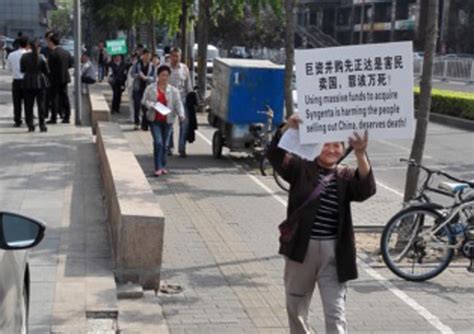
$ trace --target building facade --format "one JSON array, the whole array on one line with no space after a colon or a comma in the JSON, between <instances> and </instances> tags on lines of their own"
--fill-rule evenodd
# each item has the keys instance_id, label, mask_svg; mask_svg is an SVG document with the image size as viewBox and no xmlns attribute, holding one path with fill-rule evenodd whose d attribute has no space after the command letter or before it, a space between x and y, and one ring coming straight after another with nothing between
<instances>
[{"instance_id":1,"label":"building facade","mask_svg":"<svg viewBox=\"0 0 474 334\"><path fill-rule=\"evenodd\" d=\"M419 9L419 0L350 0L328 1L300 0L297 12L297 24L311 30L315 26L324 33L332 37L340 44L354 44L384 42L399 40L410 40L415 38Z\"/></svg>"},{"instance_id":2,"label":"building facade","mask_svg":"<svg viewBox=\"0 0 474 334\"><path fill-rule=\"evenodd\" d=\"M424 18L419 15L422 2L431 0L299 0L296 13L297 31L296 47L320 47L331 46L330 43L322 43L318 42L331 38L335 43L344 45L409 40L416 41L415 48L422 51L423 29L417 28L424 25ZM463 33L467 24L469 8L468 0L439 0L439 18L438 23L439 29L438 52L442 53L459 52L465 48L466 38Z\"/></svg>"},{"instance_id":3,"label":"building facade","mask_svg":"<svg viewBox=\"0 0 474 334\"><path fill-rule=\"evenodd\" d=\"M14 38L20 32L29 37L39 37L43 36L48 27L48 11L57 8L56 4L56 0L0 0L0 31L3 35Z\"/></svg>"}]
</instances>

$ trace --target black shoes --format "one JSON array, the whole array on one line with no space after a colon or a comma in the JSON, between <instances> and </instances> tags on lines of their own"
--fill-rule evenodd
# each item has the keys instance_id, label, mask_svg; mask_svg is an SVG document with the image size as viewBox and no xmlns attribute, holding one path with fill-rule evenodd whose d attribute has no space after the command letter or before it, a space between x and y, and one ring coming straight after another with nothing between
<instances>
[{"instance_id":1,"label":"black shoes","mask_svg":"<svg viewBox=\"0 0 474 334\"><path fill-rule=\"evenodd\" d=\"M182 151L180 153L179 151L179 156L182 158L187 158L187 156L186 152Z\"/></svg>"},{"instance_id":2,"label":"black shoes","mask_svg":"<svg viewBox=\"0 0 474 334\"><path fill-rule=\"evenodd\" d=\"M47 132L47 128L46 125L42 124L40 124L39 128L40 126L40 132Z\"/></svg>"},{"instance_id":3,"label":"black shoes","mask_svg":"<svg viewBox=\"0 0 474 334\"><path fill-rule=\"evenodd\" d=\"M35 130L35 126L28 126L28 132L34 132Z\"/></svg>"},{"instance_id":4,"label":"black shoes","mask_svg":"<svg viewBox=\"0 0 474 334\"><path fill-rule=\"evenodd\" d=\"M57 124L57 120L55 119L51 119L47 121L46 124Z\"/></svg>"},{"instance_id":5,"label":"black shoes","mask_svg":"<svg viewBox=\"0 0 474 334\"><path fill-rule=\"evenodd\" d=\"M61 122L61 123L66 124L70 123L70 120L68 119L63 119Z\"/></svg>"},{"instance_id":6,"label":"black shoes","mask_svg":"<svg viewBox=\"0 0 474 334\"><path fill-rule=\"evenodd\" d=\"M22 123L23 122L15 122L13 126L16 128L17 128L21 127Z\"/></svg>"}]
</instances>

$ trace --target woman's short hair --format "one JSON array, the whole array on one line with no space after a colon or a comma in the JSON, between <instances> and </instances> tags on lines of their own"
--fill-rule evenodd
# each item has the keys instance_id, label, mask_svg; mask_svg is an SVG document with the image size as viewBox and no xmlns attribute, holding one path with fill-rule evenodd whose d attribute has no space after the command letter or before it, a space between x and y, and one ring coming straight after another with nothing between
<instances>
[{"instance_id":1,"label":"woman's short hair","mask_svg":"<svg viewBox=\"0 0 474 334\"><path fill-rule=\"evenodd\" d=\"M167 71L169 75L170 73L171 75L171 68L167 65L162 65L158 67L157 73L159 76L162 72Z\"/></svg>"}]
</instances>

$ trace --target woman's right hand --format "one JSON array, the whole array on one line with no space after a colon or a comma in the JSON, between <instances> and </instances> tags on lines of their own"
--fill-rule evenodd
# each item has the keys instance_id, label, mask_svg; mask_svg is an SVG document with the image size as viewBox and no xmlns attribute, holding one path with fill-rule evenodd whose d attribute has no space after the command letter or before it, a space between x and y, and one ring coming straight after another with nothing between
<instances>
[{"instance_id":1,"label":"woman's right hand","mask_svg":"<svg viewBox=\"0 0 474 334\"><path fill-rule=\"evenodd\" d=\"M300 123L302 123L301 119L299 118L298 114L294 114L288 118L287 123L288 128L298 129Z\"/></svg>"}]
</instances>

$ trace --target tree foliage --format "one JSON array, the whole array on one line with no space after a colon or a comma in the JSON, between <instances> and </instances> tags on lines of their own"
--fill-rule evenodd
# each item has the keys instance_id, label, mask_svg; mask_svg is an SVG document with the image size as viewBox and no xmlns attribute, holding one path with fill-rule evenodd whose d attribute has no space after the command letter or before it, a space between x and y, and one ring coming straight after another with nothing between
<instances>
[{"instance_id":1,"label":"tree foliage","mask_svg":"<svg viewBox=\"0 0 474 334\"><path fill-rule=\"evenodd\" d=\"M49 26L59 33L62 36L66 36L70 34L72 29L72 0L62 1L58 4L60 5L58 9L50 12L48 22L49 20Z\"/></svg>"},{"instance_id":2,"label":"tree foliage","mask_svg":"<svg viewBox=\"0 0 474 334\"><path fill-rule=\"evenodd\" d=\"M220 12L211 24L210 31L210 42L223 48L228 50L235 45L240 45L252 48L268 47L271 48L281 48L284 44L284 25L282 16L278 13L273 12L273 10L267 7L253 12L249 5L244 7L244 12L242 16L236 16L234 13L225 11Z\"/></svg>"}]
</instances>

